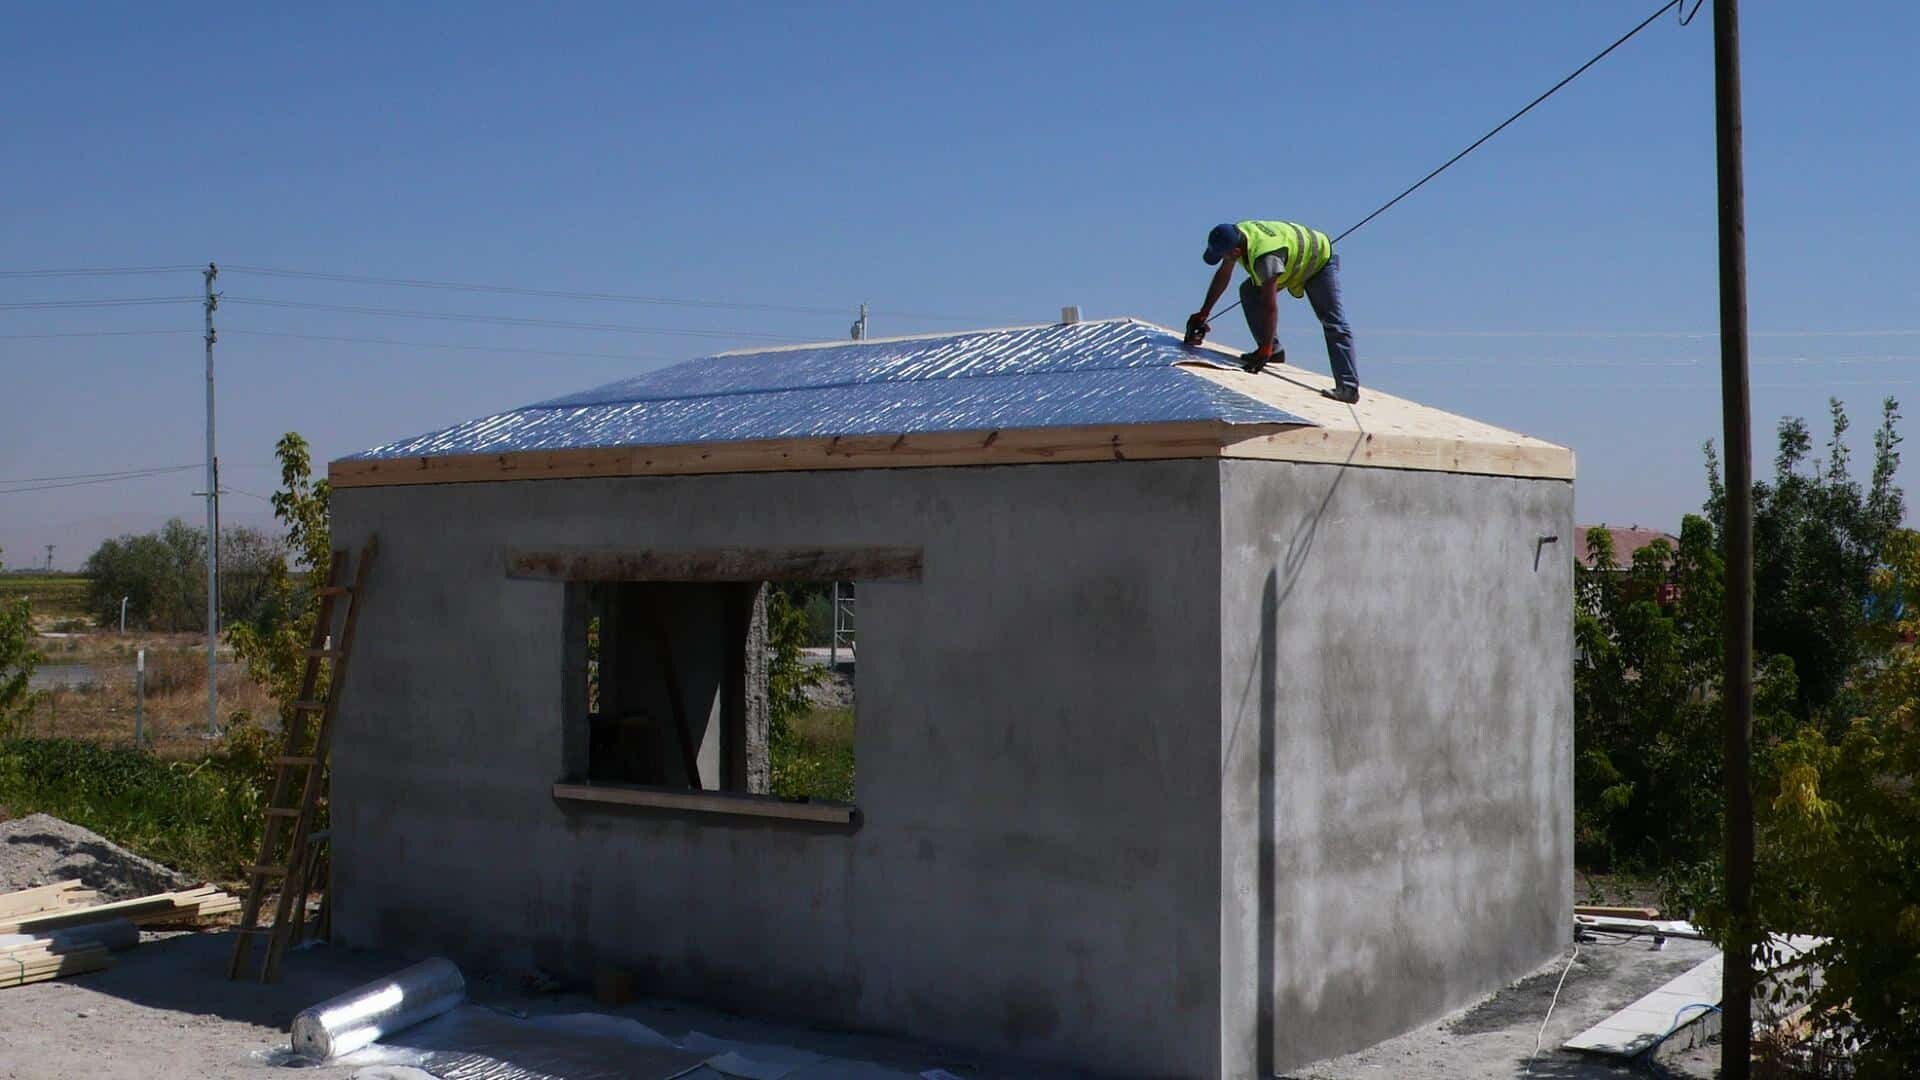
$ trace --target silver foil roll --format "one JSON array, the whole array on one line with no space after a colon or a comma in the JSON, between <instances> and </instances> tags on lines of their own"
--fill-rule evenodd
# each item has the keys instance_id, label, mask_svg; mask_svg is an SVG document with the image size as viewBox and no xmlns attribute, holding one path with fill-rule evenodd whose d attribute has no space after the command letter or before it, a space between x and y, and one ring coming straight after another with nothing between
<instances>
[{"instance_id":1,"label":"silver foil roll","mask_svg":"<svg viewBox=\"0 0 1920 1080\"><path fill-rule=\"evenodd\" d=\"M319 1061L347 1054L383 1038L446 1012L461 1004L465 997L465 980L455 965L443 958L433 958L359 987L298 1013L291 1024L291 1047L296 1054Z\"/></svg>"}]
</instances>

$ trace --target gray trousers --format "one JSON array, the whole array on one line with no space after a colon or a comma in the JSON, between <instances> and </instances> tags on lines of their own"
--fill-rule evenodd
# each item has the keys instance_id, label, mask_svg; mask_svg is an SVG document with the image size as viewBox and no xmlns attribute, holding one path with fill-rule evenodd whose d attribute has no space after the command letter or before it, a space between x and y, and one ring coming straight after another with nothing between
<instances>
[{"instance_id":1,"label":"gray trousers","mask_svg":"<svg viewBox=\"0 0 1920 1080\"><path fill-rule=\"evenodd\" d=\"M1338 386L1357 388L1359 384L1351 329L1344 315L1338 278L1340 256L1336 252L1322 269L1305 283L1304 292L1322 326L1331 370ZM1240 285L1240 297L1247 324L1256 346L1274 339L1275 329L1264 303L1263 289L1249 277Z\"/></svg>"}]
</instances>

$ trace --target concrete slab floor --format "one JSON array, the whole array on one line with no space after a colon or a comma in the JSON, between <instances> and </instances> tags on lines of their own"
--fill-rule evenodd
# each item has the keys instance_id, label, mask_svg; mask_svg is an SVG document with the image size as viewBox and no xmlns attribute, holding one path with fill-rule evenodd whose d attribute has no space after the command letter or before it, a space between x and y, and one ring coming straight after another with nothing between
<instances>
[{"instance_id":1,"label":"concrete slab floor","mask_svg":"<svg viewBox=\"0 0 1920 1080\"><path fill-rule=\"evenodd\" d=\"M257 1080L273 1075L265 1055L288 1044L287 1027L297 1011L409 963L407 958L373 952L321 948L289 953L279 982L265 986L226 979L232 936L216 933L149 936L138 948L116 955L114 966L102 972L0 990L0 1080L69 1080L73 1078L221 1078ZM896 1039L785 1026L668 1002L644 1002L607 1010L582 993L527 993L515 981L481 978L470 983L469 997L476 1002L534 1015L594 1012L630 1017L676 1039L696 1030L719 1038L788 1045L834 1057L871 1062L913 1073L939 1066L971 1080L1069 1080L1086 1074L989 1061L977 1055ZM296 1075L321 1080L351 1076L352 1067L304 1068Z\"/></svg>"},{"instance_id":2,"label":"concrete slab floor","mask_svg":"<svg viewBox=\"0 0 1920 1080\"><path fill-rule=\"evenodd\" d=\"M51 1080L79 1076L108 1078L199 1077L261 1080L264 1055L287 1043L286 1028L294 1012L406 964L405 958L374 952L318 948L289 955L281 982L268 986L225 979L232 938L224 933L172 935L148 940L103 972L5 990L0 998L0 1080ZM1345 1080L1388 1076L1416 1080L1468 1077L1535 1077L1562 1080L1659 1074L1647 1067L1557 1051L1560 1043L1713 954L1705 943L1677 940L1654 952L1643 939L1606 939L1582 945L1554 1010L1539 1057L1528 1066L1536 1035L1568 954L1468 1009L1356 1053L1288 1071L1287 1080ZM630 1017L675 1038L697 1030L717 1037L783 1044L914 1072L939 1066L971 1080L1065 1080L1091 1074L984 1060L979 1056L909 1041L776 1024L669 1002L647 1002L606 1010L582 993L534 994L507 980L480 978L470 988L473 1000L534 1015L598 1011ZM1712 1076L1717 1055L1710 1049L1690 1052L1667 1064L1667 1075ZM317 1068L300 1073L315 1080L348 1077L350 1068Z\"/></svg>"},{"instance_id":3,"label":"concrete slab floor","mask_svg":"<svg viewBox=\"0 0 1920 1080\"><path fill-rule=\"evenodd\" d=\"M1375 1080L1387 1076L1408 1080L1455 1078L1533 1077L1542 1080L1579 1080L1631 1076L1712 1076L1717 1056L1692 1052L1660 1066L1558 1050L1560 1044L1715 954L1705 942L1673 939L1657 952L1646 938L1605 938L1581 944L1576 958L1571 947L1555 960L1481 1002L1365 1050L1289 1070L1285 1080ZM1538 1057L1532 1058L1536 1039L1563 971L1567 977L1546 1026Z\"/></svg>"}]
</instances>

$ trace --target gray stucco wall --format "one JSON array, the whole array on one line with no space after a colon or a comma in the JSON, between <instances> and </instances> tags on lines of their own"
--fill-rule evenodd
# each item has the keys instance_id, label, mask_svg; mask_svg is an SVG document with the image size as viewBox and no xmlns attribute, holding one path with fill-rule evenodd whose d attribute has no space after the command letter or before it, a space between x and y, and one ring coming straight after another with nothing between
<instances>
[{"instance_id":1,"label":"gray stucco wall","mask_svg":"<svg viewBox=\"0 0 1920 1080\"><path fill-rule=\"evenodd\" d=\"M1220 1072L1220 683L1219 463L1175 462L588 480L348 489L334 493L334 541L355 547L376 530L381 544L338 721L333 770L335 925L343 942L445 952L473 964L536 965L584 976L599 962L635 969L646 991L893 1032L1124 1074L1210 1076ZM857 800L862 818L854 829L554 803L550 787L563 774L563 585L505 578L505 548L574 545L675 548L859 544L924 546L923 582L861 585Z\"/></svg>"},{"instance_id":2,"label":"gray stucco wall","mask_svg":"<svg viewBox=\"0 0 1920 1080\"><path fill-rule=\"evenodd\" d=\"M1565 945L1572 899L1571 483L1253 461L1222 465L1222 1041L1229 1076L1281 1068L1369 1045L1465 1003L1536 966Z\"/></svg>"}]
</instances>

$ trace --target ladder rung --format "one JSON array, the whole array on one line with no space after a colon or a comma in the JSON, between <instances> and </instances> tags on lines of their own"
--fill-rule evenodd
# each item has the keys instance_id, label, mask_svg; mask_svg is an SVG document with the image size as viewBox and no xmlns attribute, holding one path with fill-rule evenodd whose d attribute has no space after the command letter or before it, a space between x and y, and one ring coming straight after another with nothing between
<instances>
[{"instance_id":1,"label":"ladder rung","mask_svg":"<svg viewBox=\"0 0 1920 1080\"><path fill-rule=\"evenodd\" d=\"M335 657L343 655L342 651L337 649L319 648L311 648L305 650L305 656L312 658L322 658Z\"/></svg>"},{"instance_id":2,"label":"ladder rung","mask_svg":"<svg viewBox=\"0 0 1920 1080\"><path fill-rule=\"evenodd\" d=\"M325 596L350 595L353 590L351 586L337 585L328 585L317 590L317 595Z\"/></svg>"},{"instance_id":3,"label":"ladder rung","mask_svg":"<svg viewBox=\"0 0 1920 1080\"><path fill-rule=\"evenodd\" d=\"M252 868L252 872L258 876L284 876L289 872L285 866L257 865Z\"/></svg>"},{"instance_id":4,"label":"ladder rung","mask_svg":"<svg viewBox=\"0 0 1920 1080\"><path fill-rule=\"evenodd\" d=\"M271 817L286 818L297 818L300 812L298 808L288 808L275 807L267 809L267 816Z\"/></svg>"},{"instance_id":5,"label":"ladder rung","mask_svg":"<svg viewBox=\"0 0 1920 1080\"><path fill-rule=\"evenodd\" d=\"M291 707L298 711L319 712L325 709L325 703L317 700L302 699L291 702Z\"/></svg>"},{"instance_id":6,"label":"ladder rung","mask_svg":"<svg viewBox=\"0 0 1920 1080\"><path fill-rule=\"evenodd\" d=\"M311 766L317 763L317 758L313 756L291 755L275 756L272 760L275 765L298 766Z\"/></svg>"}]
</instances>

